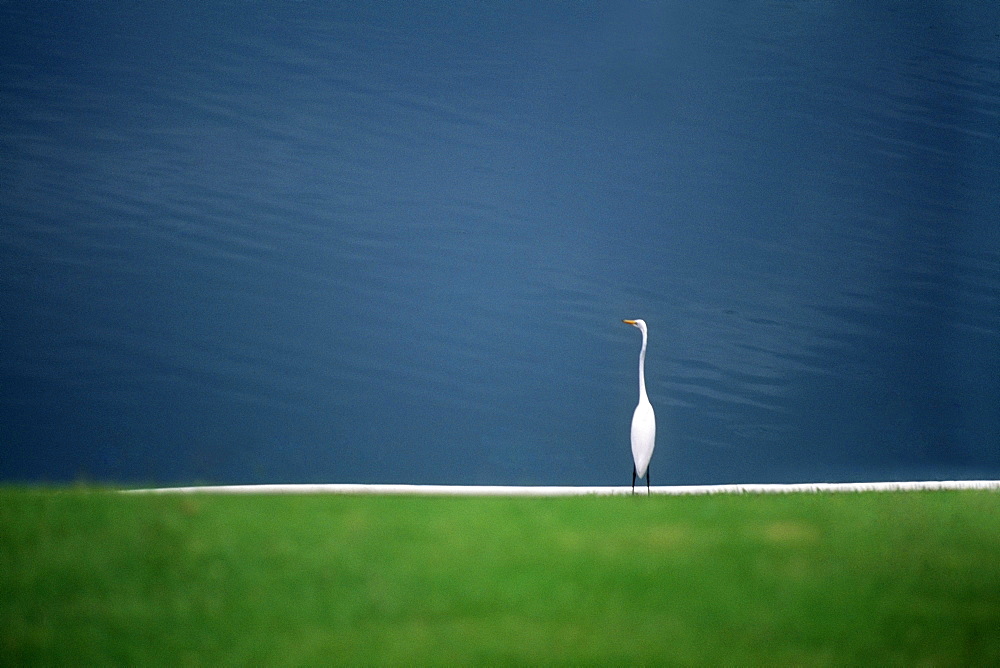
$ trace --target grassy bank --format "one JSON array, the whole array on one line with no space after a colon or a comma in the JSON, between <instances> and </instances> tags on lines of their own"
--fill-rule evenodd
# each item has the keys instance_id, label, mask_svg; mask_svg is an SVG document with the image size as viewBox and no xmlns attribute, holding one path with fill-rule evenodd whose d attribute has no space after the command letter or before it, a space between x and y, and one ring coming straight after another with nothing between
<instances>
[{"instance_id":1,"label":"grassy bank","mask_svg":"<svg viewBox=\"0 0 1000 668\"><path fill-rule=\"evenodd\" d=\"M360 496L132 496L88 491L0 490L0 664L189 664L580 663L669 662L695 664L996 664L1000 657L1000 493L975 492L755 495L680 497L471 498Z\"/></svg>"}]
</instances>

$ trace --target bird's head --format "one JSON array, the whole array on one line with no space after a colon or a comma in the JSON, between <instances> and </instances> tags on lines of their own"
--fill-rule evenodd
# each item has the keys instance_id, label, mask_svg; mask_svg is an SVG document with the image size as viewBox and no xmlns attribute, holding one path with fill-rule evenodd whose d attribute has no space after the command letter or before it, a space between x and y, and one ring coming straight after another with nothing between
<instances>
[{"instance_id":1,"label":"bird's head","mask_svg":"<svg viewBox=\"0 0 1000 668\"><path fill-rule=\"evenodd\" d=\"M647 331L647 327L645 321L640 319L632 320L625 319L622 322L633 326L639 329L644 333Z\"/></svg>"}]
</instances>

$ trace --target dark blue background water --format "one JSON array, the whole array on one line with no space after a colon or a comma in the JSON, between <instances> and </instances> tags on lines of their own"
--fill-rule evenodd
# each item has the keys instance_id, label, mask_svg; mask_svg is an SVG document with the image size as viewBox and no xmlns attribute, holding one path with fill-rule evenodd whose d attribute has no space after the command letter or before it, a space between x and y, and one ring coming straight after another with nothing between
<instances>
[{"instance_id":1,"label":"dark blue background water","mask_svg":"<svg viewBox=\"0 0 1000 668\"><path fill-rule=\"evenodd\" d=\"M638 332L619 321L641 316L651 327L646 379L659 422L653 484L998 477L1000 468L1000 13L992 2L597 3L53 2L0 4L0 332L0 479L9 481L212 482L397 482L521 484L627 484L630 479L629 423L637 395Z\"/></svg>"}]
</instances>

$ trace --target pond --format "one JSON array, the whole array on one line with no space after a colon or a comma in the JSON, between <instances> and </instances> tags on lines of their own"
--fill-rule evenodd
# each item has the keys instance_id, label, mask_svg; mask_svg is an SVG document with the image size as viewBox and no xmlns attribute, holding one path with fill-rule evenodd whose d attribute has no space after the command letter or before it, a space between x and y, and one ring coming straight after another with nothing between
<instances>
[{"instance_id":1,"label":"pond","mask_svg":"<svg viewBox=\"0 0 1000 668\"><path fill-rule=\"evenodd\" d=\"M640 317L650 325L645 379L658 424L652 484L685 484L991 478L1000 476L1000 100L999 9L989 3L547 3L105 2L1 4L0 319L3 330L0 480L137 484L299 482L604 485L630 482L629 424L638 396L639 332L620 320Z\"/></svg>"}]
</instances>

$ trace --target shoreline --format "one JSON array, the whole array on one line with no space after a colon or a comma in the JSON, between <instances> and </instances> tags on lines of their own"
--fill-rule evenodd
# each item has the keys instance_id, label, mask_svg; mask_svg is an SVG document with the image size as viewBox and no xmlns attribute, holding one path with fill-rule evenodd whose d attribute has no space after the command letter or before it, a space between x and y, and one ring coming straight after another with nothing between
<instances>
[{"instance_id":1,"label":"shoreline","mask_svg":"<svg viewBox=\"0 0 1000 668\"><path fill-rule=\"evenodd\" d=\"M187 486L121 490L125 493L142 494L197 494L201 493L222 494L362 494L456 496L526 496L537 497L593 495L597 496L632 495L631 486L514 486L380 484L335 483L331 484L276 484ZM923 491L952 490L1000 490L1000 480L960 480L956 481L925 481L781 484L777 483L667 486L652 486L649 493L660 495L750 494L818 492ZM636 495L645 494L645 488L636 486Z\"/></svg>"}]
</instances>

